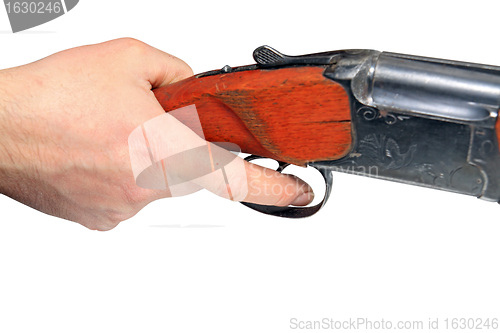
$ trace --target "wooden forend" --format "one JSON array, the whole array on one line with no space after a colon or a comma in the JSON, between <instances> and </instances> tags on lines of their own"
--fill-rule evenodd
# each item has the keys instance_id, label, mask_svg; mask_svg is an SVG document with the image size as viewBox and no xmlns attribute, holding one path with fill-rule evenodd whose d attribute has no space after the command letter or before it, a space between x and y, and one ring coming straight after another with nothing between
<instances>
[{"instance_id":1,"label":"wooden forend","mask_svg":"<svg viewBox=\"0 0 500 333\"><path fill-rule=\"evenodd\" d=\"M301 165L314 161L335 160L344 156L350 151L352 142L351 117L348 95L341 85L326 78L322 75L324 67L292 67L287 68L264 70L251 70L201 77L194 77L154 90L155 95L166 112L192 104L196 106L206 140L213 142L230 142L238 145L244 152L272 158L281 161Z\"/></svg>"}]
</instances>

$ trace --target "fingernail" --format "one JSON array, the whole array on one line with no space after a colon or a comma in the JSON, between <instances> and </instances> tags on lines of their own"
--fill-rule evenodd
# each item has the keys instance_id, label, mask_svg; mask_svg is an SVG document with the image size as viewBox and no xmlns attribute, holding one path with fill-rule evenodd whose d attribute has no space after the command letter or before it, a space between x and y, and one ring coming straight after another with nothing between
<instances>
[{"instance_id":1,"label":"fingernail","mask_svg":"<svg viewBox=\"0 0 500 333\"><path fill-rule=\"evenodd\" d=\"M291 205L296 206L305 206L314 200L314 193L312 192L305 192L296 197L291 204Z\"/></svg>"}]
</instances>

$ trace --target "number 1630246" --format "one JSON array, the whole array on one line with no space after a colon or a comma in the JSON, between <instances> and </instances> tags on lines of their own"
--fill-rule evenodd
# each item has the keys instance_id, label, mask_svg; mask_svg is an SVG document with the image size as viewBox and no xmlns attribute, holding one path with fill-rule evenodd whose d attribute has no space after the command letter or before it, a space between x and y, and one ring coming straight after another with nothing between
<instances>
[{"instance_id":1,"label":"number 1630246","mask_svg":"<svg viewBox=\"0 0 500 333\"><path fill-rule=\"evenodd\" d=\"M22 2L6 2L5 4L8 14L14 13L15 14L36 14L55 13L57 14L62 12L63 10L61 2L57 1L45 3L43 2L35 2L37 1L29 2L26 1Z\"/></svg>"}]
</instances>

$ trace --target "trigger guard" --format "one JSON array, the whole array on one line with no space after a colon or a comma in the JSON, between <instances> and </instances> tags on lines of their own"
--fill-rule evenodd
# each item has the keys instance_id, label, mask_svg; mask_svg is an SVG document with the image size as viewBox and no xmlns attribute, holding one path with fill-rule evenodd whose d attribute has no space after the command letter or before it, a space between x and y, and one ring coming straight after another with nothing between
<instances>
[{"instance_id":1,"label":"trigger guard","mask_svg":"<svg viewBox=\"0 0 500 333\"><path fill-rule=\"evenodd\" d=\"M332 171L325 168L314 166L312 166L320 172L324 179L326 187L325 190L325 194L321 202L314 206L308 207L301 207L285 206L287 207L264 205L244 202L240 202L245 206L264 214L281 217L292 218L302 218L311 216L318 212L325 204L330 196L332 185ZM279 165L276 171L281 172L290 165L289 163L279 162L278 160ZM253 155L251 155L245 158L246 161L253 161L251 160L266 158L264 157Z\"/></svg>"}]
</instances>

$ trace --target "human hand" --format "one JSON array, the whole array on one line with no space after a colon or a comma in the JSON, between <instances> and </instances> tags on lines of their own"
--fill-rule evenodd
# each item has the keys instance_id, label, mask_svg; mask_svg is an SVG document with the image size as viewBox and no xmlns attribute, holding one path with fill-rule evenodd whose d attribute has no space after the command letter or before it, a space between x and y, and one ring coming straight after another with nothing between
<instances>
[{"instance_id":1,"label":"human hand","mask_svg":"<svg viewBox=\"0 0 500 333\"><path fill-rule=\"evenodd\" d=\"M142 124L164 113L151 90L181 80L193 74L189 66L179 59L133 39L126 38L63 51L27 65L0 71L0 192L45 213L77 222L91 229L108 230L132 216L152 201L172 195L169 191L144 188L137 186L131 166L128 142L129 135ZM313 197L311 187L293 176L284 175L243 161L244 171L231 182L233 197L243 201L281 206L309 204ZM188 127L177 124L164 130L166 138L200 141ZM268 193L260 189L275 184L289 189L276 194ZM224 184L205 184L201 185L216 193ZM181 173L190 168L178 167L174 172Z\"/></svg>"}]
</instances>

